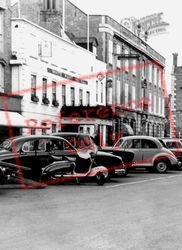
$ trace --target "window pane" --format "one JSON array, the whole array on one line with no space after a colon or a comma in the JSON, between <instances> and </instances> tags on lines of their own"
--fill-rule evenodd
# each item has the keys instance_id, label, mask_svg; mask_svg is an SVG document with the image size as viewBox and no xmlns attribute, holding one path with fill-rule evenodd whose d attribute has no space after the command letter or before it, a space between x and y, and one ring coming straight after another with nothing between
<instances>
[{"instance_id":1,"label":"window pane","mask_svg":"<svg viewBox=\"0 0 182 250\"><path fill-rule=\"evenodd\" d=\"M66 105L66 86L64 85L62 85L62 104L63 106Z\"/></svg>"},{"instance_id":2,"label":"window pane","mask_svg":"<svg viewBox=\"0 0 182 250\"><path fill-rule=\"evenodd\" d=\"M43 97L47 97L47 79L45 78L44 77L42 81L43 87Z\"/></svg>"},{"instance_id":3,"label":"window pane","mask_svg":"<svg viewBox=\"0 0 182 250\"><path fill-rule=\"evenodd\" d=\"M36 75L31 75L31 94L34 96L36 96L36 83L37 79L36 81Z\"/></svg>"},{"instance_id":4,"label":"window pane","mask_svg":"<svg viewBox=\"0 0 182 250\"><path fill-rule=\"evenodd\" d=\"M157 146L155 142L150 140L142 140L142 148L157 148Z\"/></svg>"}]
</instances>

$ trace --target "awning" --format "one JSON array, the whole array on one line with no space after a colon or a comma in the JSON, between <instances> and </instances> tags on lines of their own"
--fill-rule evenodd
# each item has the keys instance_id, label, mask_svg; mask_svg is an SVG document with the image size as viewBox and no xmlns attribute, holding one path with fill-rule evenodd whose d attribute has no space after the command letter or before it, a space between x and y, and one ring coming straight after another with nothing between
<instances>
[{"instance_id":1,"label":"awning","mask_svg":"<svg viewBox=\"0 0 182 250\"><path fill-rule=\"evenodd\" d=\"M20 114L16 112L4 111L1 110L0 113L0 126L15 127L23 128L28 127L27 120L28 119L24 117Z\"/></svg>"},{"instance_id":2,"label":"awning","mask_svg":"<svg viewBox=\"0 0 182 250\"><path fill-rule=\"evenodd\" d=\"M122 123L121 126L121 130L122 134L126 136L129 135L134 135L134 132L131 126L126 123Z\"/></svg>"}]
</instances>

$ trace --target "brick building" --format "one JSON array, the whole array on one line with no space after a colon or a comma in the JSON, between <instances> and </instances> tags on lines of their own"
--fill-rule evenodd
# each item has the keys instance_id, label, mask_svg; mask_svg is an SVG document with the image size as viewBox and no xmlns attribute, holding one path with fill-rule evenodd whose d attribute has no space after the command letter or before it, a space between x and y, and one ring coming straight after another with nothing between
<instances>
[{"instance_id":1,"label":"brick building","mask_svg":"<svg viewBox=\"0 0 182 250\"><path fill-rule=\"evenodd\" d=\"M118 114L117 118L113 119L114 137L117 137L117 133L121 134L123 125L131 126L135 134L144 134L156 136L164 136L164 123L165 119L164 104L164 87L162 81L164 73L165 59L145 42L141 39L125 28L109 16L101 15L89 15L89 37L97 39L97 58L107 64L107 78L107 84L106 88L107 98L107 104L112 106L114 113ZM21 14L30 20L53 32L58 35L63 36L60 28L63 24L62 16L63 10L62 1L50 0L39 1L37 0L21 0ZM69 1L65 0L65 30L69 37L82 47L86 48L86 40L88 28L88 15ZM85 38L85 43L83 42Z\"/></svg>"},{"instance_id":2,"label":"brick building","mask_svg":"<svg viewBox=\"0 0 182 250\"><path fill-rule=\"evenodd\" d=\"M22 97L17 94L19 93L12 93L12 84L13 84L11 76L12 67L11 62L12 55L11 50L11 19L12 15L11 2L12 1L9 0L5 1L0 1L0 141L12 135L17 135L21 133L21 128L25 126L23 116L21 116L21 103ZM10 119L10 122L7 120Z\"/></svg>"},{"instance_id":3,"label":"brick building","mask_svg":"<svg viewBox=\"0 0 182 250\"><path fill-rule=\"evenodd\" d=\"M173 114L174 122L172 126L171 132L171 136L175 136L182 137L182 66L179 66L178 63L178 55L177 53L173 53L173 64L171 76L171 109Z\"/></svg>"}]
</instances>

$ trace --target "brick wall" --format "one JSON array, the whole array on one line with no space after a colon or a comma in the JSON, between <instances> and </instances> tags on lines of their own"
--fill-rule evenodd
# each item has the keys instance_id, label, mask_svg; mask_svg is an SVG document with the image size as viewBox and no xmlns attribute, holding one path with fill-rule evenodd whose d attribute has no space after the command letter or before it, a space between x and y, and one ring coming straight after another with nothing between
<instances>
[{"instance_id":1,"label":"brick wall","mask_svg":"<svg viewBox=\"0 0 182 250\"><path fill-rule=\"evenodd\" d=\"M5 92L10 92L11 90L11 71L9 63L10 58L11 54L11 25L10 21L11 17L11 12L9 8L5 9L6 10L0 10L4 12L4 49L2 53L0 53L0 58L4 60L6 62L5 69ZM7 1L7 7L8 7L9 1Z\"/></svg>"}]
</instances>

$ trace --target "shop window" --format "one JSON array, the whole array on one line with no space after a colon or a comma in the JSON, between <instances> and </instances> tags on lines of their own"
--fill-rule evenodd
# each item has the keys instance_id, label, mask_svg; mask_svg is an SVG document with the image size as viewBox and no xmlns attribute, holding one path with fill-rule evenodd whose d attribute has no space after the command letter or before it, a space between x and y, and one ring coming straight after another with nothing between
<instances>
[{"instance_id":1,"label":"shop window","mask_svg":"<svg viewBox=\"0 0 182 250\"><path fill-rule=\"evenodd\" d=\"M36 132L35 128L31 128L30 133L31 135L35 135L36 133Z\"/></svg>"},{"instance_id":2,"label":"shop window","mask_svg":"<svg viewBox=\"0 0 182 250\"><path fill-rule=\"evenodd\" d=\"M52 125L52 133L56 133L56 124L54 122Z\"/></svg>"},{"instance_id":3,"label":"shop window","mask_svg":"<svg viewBox=\"0 0 182 250\"><path fill-rule=\"evenodd\" d=\"M42 135L46 135L47 122L46 124L46 122L42 122Z\"/></svg>"}]
</instances>

